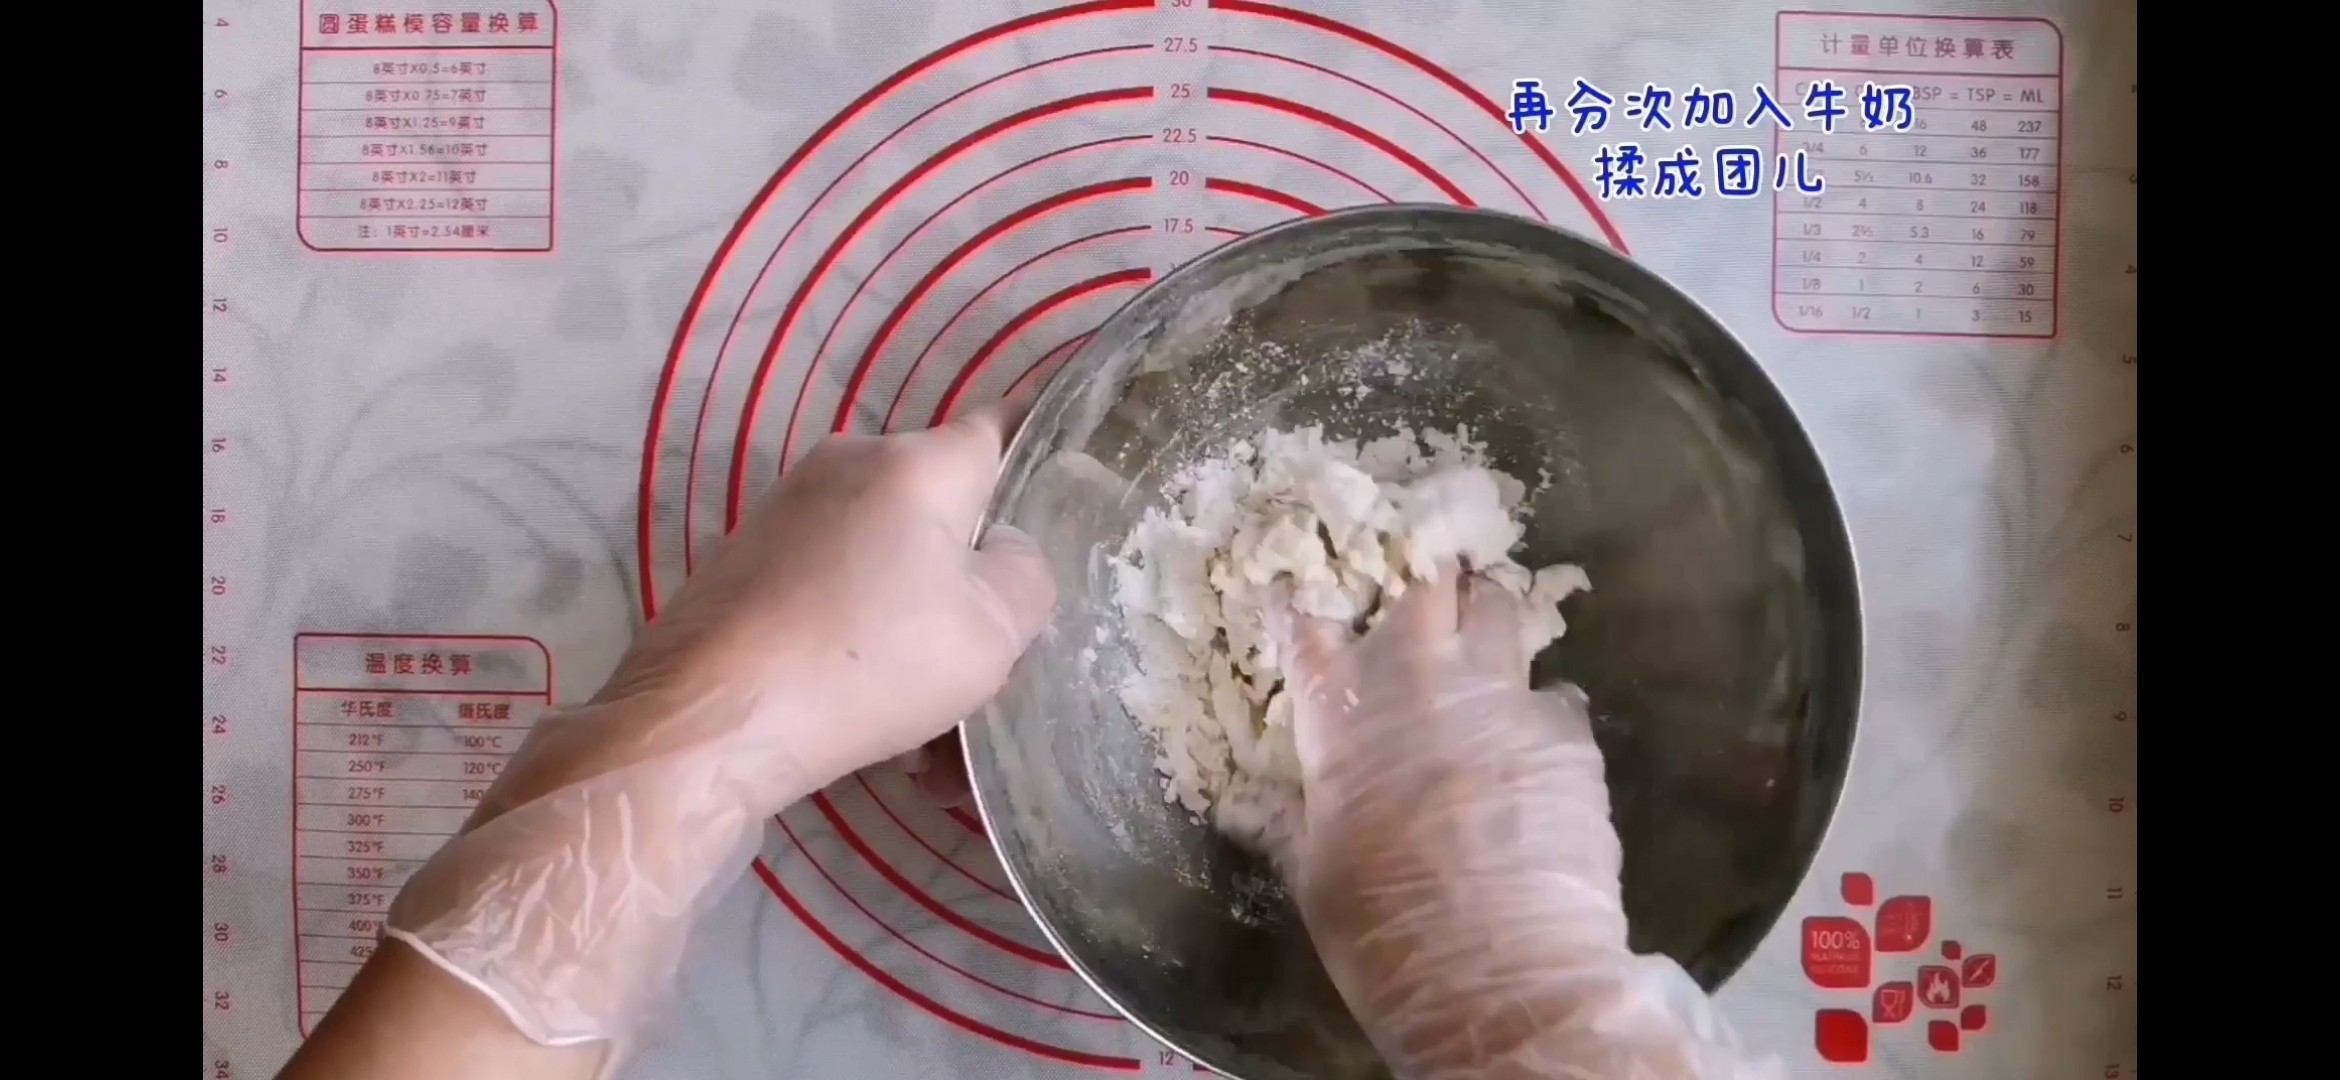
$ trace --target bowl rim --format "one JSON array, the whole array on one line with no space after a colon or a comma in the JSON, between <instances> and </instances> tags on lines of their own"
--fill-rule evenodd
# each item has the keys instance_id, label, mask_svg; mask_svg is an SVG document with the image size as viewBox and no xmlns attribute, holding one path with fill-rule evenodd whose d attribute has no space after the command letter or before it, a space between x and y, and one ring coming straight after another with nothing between
<instances>
[{"instance_id":1,"label":"bowl rim","mask_svg":"<svg viewBox=\"0 0 2340 1080\"><path fill-rule=\"evenodd\" d=\"M1794 870L1793 886L1757 941L1771 937L1784 922L1834 834L1844 793L1858 760L1867 694L1868 623L1859 556L1825 456L1755 351L1708 306L1660 272L1628 254L1570 228L1502 210L1431 202L1397 202L1353 206L1285 220L1247 233L1181 263L1125 300L1032 392L1030 409L1004 444L993 489L974 531L977 544L1006 510L1002 481L1036 435L1029 420L1067 385L1062 377L1079 370L1106 333L1158 294L1176 288L1253 248L1284 240L1288 234L1338 229L1379 218L1443 218L1501 222L1543 234L1590 268L1597 279L1639 278L1679 304L1742 355L1752 391L1769 396L1773 417L1786 426L1774 431L1775 453L1802 451L1817 479L1815 522L1797 521L1800 535L1808 525L1825 525L1826 535L1803 537L1806 550L1826 545L1841 557L1850 629L1847 654L1831 658L1843 668L1829 680L1840 685L1848 714L1841 763L1824 797L1804 811L1820 815L1820 822ZM977 771L976 724L995 706L990 701L957 726L969 790L987 839L1016 898L1051 947L1078 978L1112 1010L1162 1046L1225 1078L1245 1080L1241 1073L1167 1035L1124 1004L1068 945L1063 934L1038 912L1032 891L1007 850ZM1752 948L1716 978L1715 994L1753 958Z\"/></svg>"}]
</instances>

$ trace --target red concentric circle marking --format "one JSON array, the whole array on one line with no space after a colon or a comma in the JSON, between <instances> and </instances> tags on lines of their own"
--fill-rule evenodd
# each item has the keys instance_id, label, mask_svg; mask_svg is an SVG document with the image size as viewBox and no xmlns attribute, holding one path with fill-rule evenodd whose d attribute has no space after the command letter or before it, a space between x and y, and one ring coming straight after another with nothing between
<instances>
[{"instance_id":1,"label":"red concentric circle marking","mask_svg":"<svg viewBox=\"0 0 2340 1080\"><path fill-rule=\"evenodd\" d=\"M1074 336L1046 351L1010 385L1007 396L1011 397L1028 389L1030 384L1045 377L1045 373L1064 360L1094 333L1095 326Z\"/></svg>"},{"instance_id":2,"label":"red concentric circle marking","mask_svg":"<svg viewBox=\"0 0 2340 1080\"><path fill-rule=\"evenodd\" d=\"M1014 896L1006 889L994 884L964 867L931 844L894 810L864 777L856 776L854 781L872 802L897 829L938 862L968 882L1000 899L1015 902Z\"/></svg>"},{"instance_id":3,"label":"red concentric circle marking","mask_svg":"<svg viewBox=\"0 0 2340 1080\"><path fill-rule=\"evenodd\" d=\"M825 944L840 957L895 994L957 1027L1031 1053L1071 1064L1133 1072L1142 1067L1138 1059L1092 1054L1056 1047L1013 1034L965 1016L916 991L853 950L810 913L777 876L763 858L753 860L752 869L777 899ZM780 825L800 854L806 849L784 822Z\"/></svg>"},{"instance_id":4,"label":"red concentric circle marking","mask_svg":"<svg viewBox=\"0 0 2340 1080\"><path fill-rule=\"evenodd\" d=\"M1213 10L1279 20L1321 31L1367 46L1427 74L1476 106L1479 111L1498 123L1547 166L1570 191L1600 229L1605 239L1621 254L1630 250L1600 205L1583 184L1541 141L1513 131L1501 107L1448 69L1369 31L1320 15L1253 0L1205 0Z\"/></svg>"},{"instance_id":5,"label":"red concentric circle marking","mask_svg":"<svg viewBox=\"0 0 2340 1080\"><path fill-rule=\"evenodd\" d=\"M1144 283L1152 278L1152 271L1147 268L1133 268L1109 273L1071 285L1033 305L1013 319L982 346L952 380L934 414L931 423L938 424L949 418L964 390L981 371L998 349L1028 325L1084 296L1121 286Z\"/></svg>"},{"instance_id":6,"label":"red concentric circle marking","mask_svg":"<svg viewBox=\"0 0 2340 1080\"><path fill-rule=\"evenodd\" d=\"M714 369L709 374L710 383L718 377L741 318L750 307L775 262L787 251L798 230L816 213L831 194L883 148L949 106L987 87L1007 84L1010 80L1062 63L1117 54L1148 51L1149 46L1133 45L1096 48L1034 61L972 84L936 102L872 144L822 189L767 256L738 312L734 315L717 350ZM692 448L686 473L686 487L694 486L710 398L704 398L694 424ZM684 550L685 574L690 572L694 557L690 516L695 503L686 503ZM825 335L815 354L826 348L829 335ZM972 189L959 198L970 197L977 192ZM829 331L845 319L841 314Z\"/></svg>"},{"instance_id":7,"label":"red concentric circle marking","mask_svg":"<svg viewBox=\"0 0 2340 1080\"><path fill-rule=\"evenodd\" d=\"M895 393L882 426L886 430L892 430L902 396L914 382L927 357L960 321L989 295L1020 273L1048 258L1091 242L1116 237L1132 236L1152 231L1150 226L1141 225L1112 229L1076 238L1031 256L1008 269L961 305L914 358L909 373Z\"/></svg>"},{"instance_id":8,"label":"red concentric circle marking","mask_svg":"<svg viewBox=\"0 0 2340 1080\"><path fill-rule=\"evenodd\" d=\"M1031 996L983 978L922 947L909 937L886 923L842 886L818 858L800 844L805 862L851 906L884 930L888 935L921 957L967 980L1008 997L1049 1011L1086 1019L1121 1020L1118 1014L1074 1008ZM783 820L780 825L792 841L799 839Z\"/></svg>"},{"instance_id":9,"label":"red concentric circle marking","mask_svg":"<svg viewBox=\"0 0 2340 1080\"><path fill-rule=\"evenodd\" d=\"M1214 47L1213 52L1247 56L1292 66L1319 73L1368 92L1408 112L1440 131L1479 161L1500 180L1540 219L1546 219L1543 211L1517 183L1473 144L1427 113L1381 88L1359 79L1307 61L1268 52L1232 46Z\"/></svg>"},{"instance_id":10,"label":"red concentric circle marking","mask_svg":"<svg viewBox=\"0 0 2340 1080\"><path fill-rule=\"evenodd\" d=\"M710 292L743 238L756 224L784 184L837 133L919 76L961 55L1026 30L1092 15L1151 8L1153 0L1087 0L1051 10L1033 13L976 32L933 51L878 83L816 130L765 182L727 233L687 302L656 387L645 437L644 466L638 497L638 574L642 579L642 601L646 618L655 618L656 600L652 567L658 438L663 432L664 415L696 324ZM757 276L759 282L786 243L826 196L854 170L851 166L821 192L791 228ZM686 519L682 548L686 575L690 569L692 531ZM689 475L695 476L696 452L701 432L694 430ZM717 354L717 365L730 344L728 328ZM690 515L689 483L686 479L685 519Z\"/></svg>"},{"instance_id":11,"label":"red concentric circle marking","mask_svg":"<svg viewBox=\"0 0 2340 1080\"><path fill-rule=\"evenodd\" d=\"M1472 207L1478 205L1459 186L1420 158L1383 136L1351 121L1308 105L1267 94L1230 88L1212 87L1206 91L1208 99L1258 107L1298 117L1333 129L1372 146L1404 164L1439 188L1450 200L1461 206Z\"/></svg>"},{"instance_id":12,"label":"red concentric circle marking","mask_svg":"<svg viewBox=\"0 0 2340 1080\"><path fill-rule=\"evenodd\" d=\"M1393 201L1386 193L1350 173L1315 158L1286 149L1259 142L1213 133L1208 138L1213 144L1234 145L1256 150L1298 161L1337 176L1372 195L1378 200L1385 203Z\"/></svg>"},{"instance_id":13,"label":"red concentric circle marking","mask_svg":"<svg viewBox=\"0 0 2340 1080\"><path fill-rule=\"evenodd\" d=\"M842 432L846 427L850 412L884 345L900 322L945 275L1010 230L1050 212L1085 201L1122 193L1151 190L1153 181L1144 177L1133 177L1094 184L1051 195L995 221L964 242L935 265L898 304L875 335L852 372L832 420L831 432Z\"/></svg>"},{"instance_id":14,"label":"red concentric circle marking","mask_svg":"<svg viewBox=\"0 0 2340 1080\"><path fill-rule=\"evenodd\" d=\"M1076 153L1149 141L1144 135L1103 138L1046 152L1003 169L953 199L923 221L878 263L878 267L855 286L854 299L859 297L868 284L894 255L946 214L999 181L1050 161L1058 161ZM915 298L904 298L871 339L857 363L856 376L874 366L896 327L915 308ZM972 257L983 245L970 241L959 249L913 291L920 294L956 262ZM1007 228L996 223L980 238L986 243L997 239ZM846 322L851 309L850 299L846 311L832 325L830 334ZM1120 182L1151 186L1142 177ZM915 369L904 378L904 388L915 380ZM829 338L826 334L816 351L825 351ZM889 406L887 417L890 426L893 409ZM842 426L833 426L831 431L842 431ZM841 406L840 416L848 410Z\"/></svg>"},{"instance_id":15,"label":"red concentric circle marking","mask_svg":"<svg viewBox=\"0 0 2340 1080\"><path fill-rule=\"evenodd\" d=\"M725 530L736 526L755 424L759 414L762 391L799 310L864 227L896 199L931 172L983 142L1030 123L1076 110L1153 99L1155 91L1150 85L1097 91L1038 105L992 123L957 140L910 171L873 199L820 258L791 298L758 361L735 437L731 481L726 492ZM812 356L781 442L782 461L792 450L806 395L819 366L820 356Z\"/></svg>"},{"instance_id":16,"label":"red concentric circle marking","mask_svg":"<svg viewBox=\"0 0 2340 1080\"><path fill-rule=\"evenodd\" d=\"M944 922L1006 953L1055 970L1070 971L1069 965L1059 956L1012 939L974 922L940 902L918 887L875 853L868 844L843 818L826 793L816 793L811 800L830 826L860 858L890 884Z\"/></svg>"},{"instance_id":17,"label":"red concentric circle marking","mask_svg":"<svg viewBox=\"0 0 2340 1080\"><path fill-rule=\"evenodd\" d=\"M1205 180L1205 189L1257 200L1291 210L1304 216L1318 216L1325 212L1323 208L1293 195L1263 186L1229 179L1212 177Z\"/></svg>"}]
</instances>

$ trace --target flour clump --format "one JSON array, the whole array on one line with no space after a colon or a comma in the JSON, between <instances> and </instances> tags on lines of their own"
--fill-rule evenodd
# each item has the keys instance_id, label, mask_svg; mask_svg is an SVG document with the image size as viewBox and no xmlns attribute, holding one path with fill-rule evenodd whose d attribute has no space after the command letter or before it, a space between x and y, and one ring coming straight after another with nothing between
<instances>
[{"instance_id":1,"label":"flour clump","mask_svg":"<svg viewBox=\"0 0 2340 1080\"><path fill-rule=\"evenodd\" d=\"M1532 571L1512 558L1524 530L1526 485L1491 466L1468 430L1404 432L1372 441L1334 440L1314 426L1263 433L1182 470L1170 482L1171 507L1148 510L1114 559L1115 595L1134 653L1135 667L1117 689L1122 704L1155 741L1165 797L1238 841L1265 847L1300 807L1300 774L1279 653L1264 619L1274 583L1288 577L1298 612L1368 626L1383 604L1453 559L1526 600L1520 640L1531 656L1565 632L1560 601L1591 586L1581 568L1564 563Z\"/></svg>"}]
</instances>

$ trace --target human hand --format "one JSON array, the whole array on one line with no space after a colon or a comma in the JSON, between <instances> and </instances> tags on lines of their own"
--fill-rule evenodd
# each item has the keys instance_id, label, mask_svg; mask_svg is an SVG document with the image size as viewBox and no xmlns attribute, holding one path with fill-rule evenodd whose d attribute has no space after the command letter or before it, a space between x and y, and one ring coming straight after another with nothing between
<instances>
[{"instance_id":1,"label":"human hand","mask_svg":"<svg viewBox=\"0 0 2340 1080\"><path fill-rule=\"evenodd\" d=\"M1024 534L1002 526L972 550L968 543L993 490L1004 444L1021 413L1004 402L927 431L901 435L832 437L791 469L646 633L603 696L657 693L664 684L721 687L743 705L745 726L783 737L773 775L791 774L818 786L861 767L893 758L915 771L920 749L980 707L1003 683L1012 664L1047 623L1054 597L1054 580L1043 556Z\"/></svg>"},{"instance_id":2,"label":"human hand","mask_svg":"<svg viewBox=\"0 0 2340 1080\"><path fill-rule=\"evenodd\" d=\"M1630 952L1620 886L1622 856L1583 693L1572 687L1532 692L1520 635L1521 603L1502 588L1447 566L1434 581L1408 590L1361 639L1340 623L1294 615L1286 604L1270 605L1271 629L1282 641L1306 804L1283 857L1296 902L1334 985L1398 1075L1410 1077L1727 1077L1767 1075L1742 1064L1703 993L1672 961Z\"/></svg>"},{"instance_id":3,"label":"human hand","mask_svg":"<svg viewBox=\"0 0 2340 1080\"><path fill-rule=\"evenodd\" d=\"M691 923L754 854L767 816L854 769L913 751L981 706L1048 619L1054 581L1042 556L1021 533L995 532L978 551L968 541L990 496L1013 410L995 407L911 436L832 438L792 469L639 639L599 694L584 706L541 719L460 834L411 879L389 913L387 932L491 998L524 1035L547 1046L622 1038L671 980Z\"/></svg>"}]
</instances>

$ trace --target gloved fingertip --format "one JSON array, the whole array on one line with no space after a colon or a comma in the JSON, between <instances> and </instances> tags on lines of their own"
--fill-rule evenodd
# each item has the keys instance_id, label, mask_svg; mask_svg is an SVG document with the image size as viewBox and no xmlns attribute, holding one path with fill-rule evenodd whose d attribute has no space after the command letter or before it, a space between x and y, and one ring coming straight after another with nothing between
<instances>
[{"instance_id":1,"label":"gloved fingertip","mask_svg":"<svg viewBox=\"0 0 2340 1080\"><path fill-rule=\"evenodd\" d=\"M1529 663L1521 639L1526 610L1520 599L1491 579L1471 573L1461 582L1458 627L1467 650L1497 662L1498 669L1508 677L1526 679Z\"/></svg>"},{"instance_id":2,"label":"gloved fingertip","mask_svg":"<svg viewBox=\"0 0 2340 1080\"><path fill-rule=\"evenodd\" d=\"M1042 385L1036 383L1010 392L997 402L1005 424L1005 430L1011 435L1019 429L1038 401Z\"/></svg>"},{"instance_id":3,"label":"gloved fingertip","mask_svg":"<svg viewBox=\"0 0 2340 1080\"><path fill-rule=\"evenodd\" d=\"M1280 632L1288 628L1293 614L1295 586L1291 576L1278 574L1267 586L1267 598L1261 613L1272 631Z\"/></svg>"},{"instance_id":4,"label":"gloved fingertip","mask_svg":"<svg viewBox=\"0 0 2340 1080\"><path fill-rule=\"evenodd\" d=\"M1457 560L1447 559L1437 564L1432 578L1412 584L1395 602L1387 618L1407 623L1419 631L1437 637L1453 633L1458 625L1463 572Z\"/></svg>"},{"instance_id":5,"label":"gloved fingertip","mask_svg":"<svg viewBox=\"0 0 2340 1080\"><path fill-rule=\"evenodd\" d=\"M1291 578L1280 576L1268 585L1268 598L1261 611L1271 639L1276 642L1282 654L1292 659L1286 666L1291 667L1294 662L1304 665L1322 662L1347 643L1350 636L1347 628L1335 621L1305 614L1297 608L1295 585Z\"/></svg>"},{"instance_id":6,"label":"gloved fingertip","mask_svg":"<svg viewBox=\"0 0 2340 1080\"><path fill-rule=\"evenodd\" d=\"M1056 595L1056 584L1051 566L1034 538L1013 525L999 524L989 527L972 557L972 574L996 604L994 613L1019 649L1029 644L1046 626L1053 611Z\"/></svg>"},{"instance_id":7,"label":"gloved fingertip","mask_svg":"<svg viewBox=\"0 0 2340 1080\"><path fill-rule=\"evenodd\" d=\"M1006 446L1020 428L1034 401L1031 394L1017 394L959 413L944 424L944 428L968 432L988 448L995 456L1004 452Z\"/></svg>"}]
</instances>

